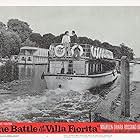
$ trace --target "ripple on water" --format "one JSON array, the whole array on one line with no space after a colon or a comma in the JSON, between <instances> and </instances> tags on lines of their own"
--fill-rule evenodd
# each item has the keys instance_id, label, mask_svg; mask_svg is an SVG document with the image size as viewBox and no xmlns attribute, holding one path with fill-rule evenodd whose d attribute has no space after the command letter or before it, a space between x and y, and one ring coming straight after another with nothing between
<instances>
[{"instance_id":1,"label":"ripple on water","mask_svg":"<svg viewBox=\"0 0 140 140\"><path fill-rule=\"evenodd\" d=\"M20 97L21 96L19 96L14 99L13 100L9 99L1 104L0 109L1 116L5 118L6 120L21 121L66 121L64 120L71 121L79 121L83 120L88 119L87 115L83 114L82 116L82 112L88 111L91 107L93 107L99 97L96 95L91 94L89 91L79 92L65 90L59 89L55 89L57 90L44 90L41 95L40 93L34 96L25 95Z\"/></svg>"}]
</instances>

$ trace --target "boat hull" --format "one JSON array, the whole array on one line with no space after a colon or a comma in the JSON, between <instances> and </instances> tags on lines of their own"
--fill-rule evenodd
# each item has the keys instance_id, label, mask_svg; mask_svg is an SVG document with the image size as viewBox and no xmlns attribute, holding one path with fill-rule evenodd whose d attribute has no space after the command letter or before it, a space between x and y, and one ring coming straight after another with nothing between
<instances>
[{"instance_id":1,"label":"boat hull","mask_svg":"<svg viewBox=\"0 0 140 140\"><path fill-rule=\"evenodd\" d=\"M118 76L116 70L108 72L102 74L90 75L76 75L60 74L55 74L57 75L49 74L45 75L44 74L47 85L47 88L50 89L55 89L60 88L68 90L80 91L95 88L93 87L98 87L102 85L107 84L114 81L114 80L117 79L117 75Z\"/></svg>"}]
</instances>

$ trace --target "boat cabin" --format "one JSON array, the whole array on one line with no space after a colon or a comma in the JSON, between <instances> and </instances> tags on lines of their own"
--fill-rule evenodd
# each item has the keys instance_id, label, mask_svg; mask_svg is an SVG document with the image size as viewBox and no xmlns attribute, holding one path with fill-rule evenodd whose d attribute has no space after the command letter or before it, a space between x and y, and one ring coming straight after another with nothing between
<instances>
[{"instance_id":1,"label":"boat cabin","mask_svg":"<svg viewBox=\"0 0 140 140\"><path fill-rule=\"evenodd\" d=\"M111 51L103 49L104 48L95 47L91 45L85 44L72 44L71 43L69 52L67 52L66 48L61 44L54 44L50 46L49 61L49 65L48 72L51 74L64 74L83 75L91 75L103 73L110 71L115 69L115 62L113 59L113 54Z\"/></svg>"},{"instance_id":2,"label":"boat cabin","mask_svg":"<svg viewBox=\"0 0 140 140\"><path fill-rule=\"evenodd\" d=\"M19 58L18 63L23 64L47 64L48 62L48 54L49 50L47 49L40 48L34 47L25 46L25 47L20 48Z\"/></svg>"}]
</instances>

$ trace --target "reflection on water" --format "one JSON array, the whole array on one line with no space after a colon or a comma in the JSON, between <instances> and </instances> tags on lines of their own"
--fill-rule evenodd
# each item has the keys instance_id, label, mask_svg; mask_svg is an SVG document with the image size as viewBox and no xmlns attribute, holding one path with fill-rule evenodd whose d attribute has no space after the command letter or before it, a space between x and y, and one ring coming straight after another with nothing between
<instances>
[{"instance_id":1,"label":"reflection on water","mask_svg":"<svg viewBox=\"0 0 140 140\"><path fill-rule=\"evenodd\" d=\"M6 65L2 66L0 66L0 83L5 82L3 83L8 82L10 82L14 80L29 80L31 81L30 88L36 90L41 90L47 87L46 86L45 80L42 80L41 77L42 73L47 71L47 65L21 65L13 64L9 62Z\"/></svg>"},{"instance_id":2,"label":"reflection on water","mask_svg":"<svg viewBox=\"0 0 140 140\"><path fill-rule=\"evenodd\" d=\"M18 73L19 75L17 64L13 63L9 61L4 65L0 66L0 83L5 82L3 83L8 82L10 82L14 80L17 80L18 78Z\"/></svg>"},{"instance_id":3,"label":"reflection on water","mask_svg":"<svg viewBox=\"0 0 140 140\"><path fill-rule=\"evenodd\" d=\"M26 79L31 80L31 88L35 89L36 90L40 90L46 88L46 84L45 80L43 80L42 81L41 76L43 72L47 72L47 65L18 65L19 71L19 80L24 80Z\"/></svg>"}]
</instances>

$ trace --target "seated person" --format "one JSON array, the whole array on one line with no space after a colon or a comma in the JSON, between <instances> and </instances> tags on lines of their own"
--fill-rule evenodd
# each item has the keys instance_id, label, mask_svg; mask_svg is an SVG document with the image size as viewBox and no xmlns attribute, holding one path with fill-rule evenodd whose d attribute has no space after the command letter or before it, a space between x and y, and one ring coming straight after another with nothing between
<instances>
[{"instance_id":1,"label":"seated person","mask_svg":"<svg viewBox=\"0 0 140 140\"><path fill-rule=\"evenodd\" d=\"M65 69L63 68L65 67L61 68L61 72L59 73L64 74Z\"/></svg>"},{"instance_id":2,"label":"seated person","mask_svg":"<svg viewBox=\"0 0 140 140\"><path fill-rule=\"evenodd\" d=\"M75 70L73 74L76 75L76 71Z\"/></svg>"},{"instance_id":3,"label":"seated person","mask_svg":"<svg viewBox=\"0 0 140 140\"><path fill-rule=\"evenodd\" d=\"M67 74L73 74L72 70L70 69L69 68Z\"/></svg>"}]
</instances>

